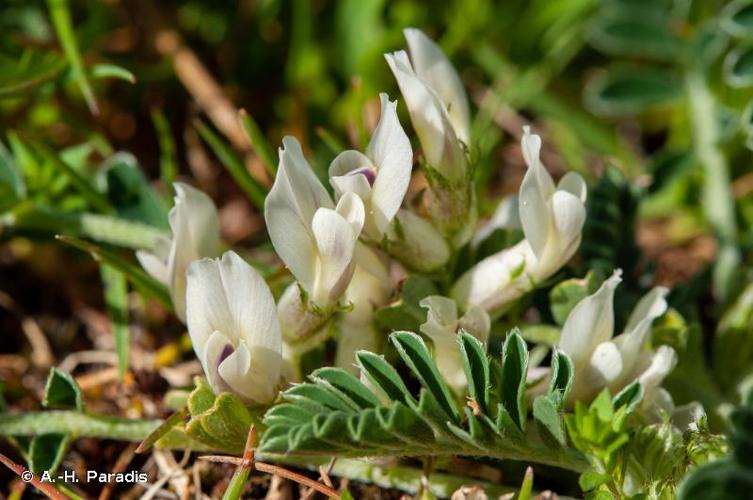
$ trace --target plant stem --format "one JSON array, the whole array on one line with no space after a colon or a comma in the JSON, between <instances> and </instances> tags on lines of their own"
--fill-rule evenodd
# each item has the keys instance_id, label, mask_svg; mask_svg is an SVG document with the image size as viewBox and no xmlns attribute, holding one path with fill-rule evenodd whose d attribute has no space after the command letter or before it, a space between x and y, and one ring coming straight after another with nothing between
<instances>
[{"instance_id":1,"label":"plant stem","mask_svg":"<svg viewBox=\"0 0 753 500\"><path fill-rule=\"evenodd\" d=\"M421 469L394 464L384 465L362 460L338 458L331 471L331 475L348 478L354 480L374 484L382 488L392 488L414 494L419 490L423 473ZM462 486L474 484L480 486L491 499L508 493L517 492L515 488L501 486L487 481L444 473L433 472L430 477L429 486L433 494L441 498L448 498ZM319 465L326 465L329 461L325 458L304 460L291 457L282 457L274 455L263 459L316 471Z\"/></svg>"},{"instance_id":2,"label":"plant stem","mask_svg":"<svg viewBox=\"0 0 753 500\"><path fill-rule=\"evenodd\" d=\"M51 411L26 413L17 415L0 414L0 435L7 436L27 436L45 433L72 433L76 436L82 436L123 440L123 441L140 442L163 422L159 420L140 420L128 419L99 415L92 415L76 411L57 410Z\"/></svg>"}]
</instances>

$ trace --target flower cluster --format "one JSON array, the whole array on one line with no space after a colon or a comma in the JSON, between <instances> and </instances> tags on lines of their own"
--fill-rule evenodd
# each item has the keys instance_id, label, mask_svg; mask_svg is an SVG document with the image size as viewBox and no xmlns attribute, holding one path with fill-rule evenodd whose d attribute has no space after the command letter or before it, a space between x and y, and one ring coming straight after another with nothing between
<instances>
[{"instance_id":1,"label":"flower cluster","mask_svg":"<svg viewBox=\"0 0 753 500\"><path fill-rule=\"evenodd\" d=\"M343 150L328 166L328 186L317 177L295 137L283 138L275 181L265 201L264 215L272 246L294 279L275 301L263 278L233 251L221 256L217 209L205 194L177 182L175 204L170 214L171 239L160 242L152 253L139 252L138 258L147 272L169 287L177 316L186 322L196 353L215 392L231 391L251 404L272 403L284 376L300 354L335 334L337 342L336 364L353 370L353 354L360 349L380 352L384 337L374 321L375 312L394 297L400 279L410 273L423 273L435 280L446 295L428 294L416 302L426 314L418 328L431 342L438 367L452 389L461 396L466 386L458 343L458 332L466 332L485 344L489 341L492 322L512 304L558 272L577 251L586 216L586 184L579 174L567 173L556 184L540 160L541 138L525 126L520 144L527 169L516 199L504 200L488 225L476 230L476 197L473 182L473 164L468 154L471 141L469 103L460 78L440 48L417 29L405 30L409 49L384 56L396 79L420 145L421 169L428 188L421 196L409 197L414 159L412 145L398 118L398 102L380 93L381 115L365 151ZM623 334L613 337L612 296L621 274L617 271L596 293L577 304L564 325L557 348L571 356L576 374L571 399L589 400L605 387L614 392L639 379L650 401L667 400L659 385L676 361L674 351L663 346L654 353L644 350L651 322L666 310L665 289L655 288L639 302ZM523 239L458 273L454 266L461 249L484 239L496 227L522 227Z\"/></svg>"}]
</instances>

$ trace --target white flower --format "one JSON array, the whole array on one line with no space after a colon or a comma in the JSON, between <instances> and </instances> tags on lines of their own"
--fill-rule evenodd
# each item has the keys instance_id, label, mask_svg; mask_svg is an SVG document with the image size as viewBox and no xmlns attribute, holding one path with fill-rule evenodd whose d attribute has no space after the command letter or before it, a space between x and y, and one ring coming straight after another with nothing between
<instances>
[{"instance_id":1,"label":"white flower","mask_svg":"<svg viewBox=\"0 0 753 500\"><path fill-rule=\"evenodd\" d=\"M410 142L399 122L396 110L397 103L389 101L387 94L381 93L380 97L381 103L381 116L365 154L352 150L342 152L334 159L329 168L330 181L339 198L349 191L358 195L364 203L367 215L364 230L367 236L373 240L379 241L401 205L410 181L413 155Z\"/></svg>"},{"instance_id":2,"label":"white flower","mask_svg":"<svg viewBox=\"0 0 753 500\"><path fill-rule=\"evenodd\" d=\"M561 268L572 257L579 245L586 214L584 205L587 193L585 182L579 174L570 172L564 176L556 187L551 177L540 161L539 156L541 145L541 137L530 133L529 127L525 127L521 146L528 170L522 182L519 192L519 214L525 236L538 260L532 272L535 281L544 280Z\"/></svg>"},{"instance_id":3,"label":"white flower","mask_svg":"<svg viewBox=\"0 0 753 500\"><path fill-rule=\"evenodd\" d=\"M231 391L250 403L265 404L272 402L276 395L281 371L281 337L274 300L265 282L246 262L233 252L226 252L221 259L203 259L192 263L187 272L187 324L192 343L210 384L215 392Z\"/></svg>"},{"instance_id":4,"label":"white flower","mask_svg":"<svg viewBox=\"0 0 753 500\"><path fill-rule=\"evenodd\" d=\"M338 300L347 287L353 272L353 253L365 219L364 205L360 198L352 192L345 193L335 206L325 188L319 181L303 156L299 143L293 137L285 137L280 152L280 162L275 181L265 201L265 220L271 239L277 253L309 295L309 299L320 308L328 308Z\"/></svg>"},{"instance_id":5,"label":"white flower","mask_svg":"<svg viewBox=\"0 0 753 500\"><path fill-rule=\"evenodd\" d=\"M541 140L538 135L534 135L525 127L522 142L522 150L528 169L520 187L517 204L519 213L519 220L526 238L512 247L501 251L480 261L463 275L452 287L451 296L462 305L479 305L493 315L499 314L511 303L559 270L572 256L580 244L585 215L586 186L581 176L572 172L565 175L556 186L539 159ZM517 222L514 218L506 217L505 223L511 224ZM509 211L509 206L503 206L504 210ZM504 211L502 215L510 215Z\"/></svg>"},{"instance_id":6,"label":"white flower","mask_svg":"<svg viewBox=\"0 0 753 500\"><path fill-rule=\"evenodd\" d=\"M420 331L432 340L434 347L434 357L440 372L447 382L456 392L461 393L465 390L467 383L463 367L457 333L461 330L473 336L485 344L488 340L491 323L488 315L481 307L471 306L462 317L458 317L457 305L454 300L441 296L427 296L420 301L419 305L427 309L427 319L420 327Z\"/></svg>"},{"instance_id":7,"label":"white flower","mask_svg":"<svg viewBox=\"0 0 753 500\"><path fill-rule=\"evenodd\" d=\"M468 165L462 143L469 144L469 115L467 98L460 79L449 61L438 46L417 29L409 29L404 32L409 45L411 57L404 51L384 55L397 81L408 108L411 120L421 143L428 164L452 184L466 179Z\"/></svg>"},{"instance_id":8,"label":"white flower","mask_svg":"<svg viewBox=\"0 0 753 500\"><path fill-rule=\"evenodd\" d=\"M169 211L169 222L172 232L172 239L160 241L153 252L141 251L136 252L137 258L146 272L169 288L176 315L182 320L186 320L186 271L191 262L200 258L217 256L220 251L220 230L218 212L211 199L204 193L186 184L175 182L174 187L176 194L173 208Z\"/></svg>"},{"instance_id":9,"label":"white flower","mask_svg":"<svg viewBox=\"0 0 753 500\"><path fill-rule=\"evenodd\" d=\"M606 387L614 394L637 379L643 386L645 395L644 401L651 401L657 395L660 384L676 364L676 353L671 347L661 346L652 353L644 349L653 320L662 315L668 309L665 297L668 289L656 286L640 300L631 314L623 333L612 338L614 327L613 300L614 291L621 280L621 271L617 270L594 294L583 299L570 312L561 332L558 348L569 355L573 362L575 370L573 389L570 396L571 400L589 400Z\"/></svg>"}]
</instances>

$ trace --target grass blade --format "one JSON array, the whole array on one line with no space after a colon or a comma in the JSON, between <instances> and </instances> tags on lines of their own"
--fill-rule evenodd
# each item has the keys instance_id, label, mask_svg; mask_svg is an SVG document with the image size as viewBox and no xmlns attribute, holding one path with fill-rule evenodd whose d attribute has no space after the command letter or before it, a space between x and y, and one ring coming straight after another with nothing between
<instances>
[{"instance_id":1,"label":"grass blade","mask_svg":"<svg viewBox=\"0 0 753 500\"><path fill-rule=\"evenodd\" d=\"M84 98L90 110L93 115L98 115L99 111L94 94L86 74L73 27L68 2L67 0L48 0L48 6L52 22L55 28L60 43L73 73L73 76L80 88Z\"/></svg>"},{"instance_id":2,"label":"grass blade","mask_svg":"<svg viewBox=\"0 0 753 500\"><path fill-rule=\"evenodd\" d=\"M93 243L70 236L58 235L57 239L72 246L90 254L96 261L106 263L124 274L127 279L137 288L145 294L160 301L167 307L172 308L172 302L168 291L166 287L149 276L136 265L125 259L116 253L106 249L99 247Z\"/></svg>"},{"instance_id":3,"label":"grass blade","mask_svg":"<svg viewBox=\"0 0 753 500\"><path fill-rule=\"evenodd\" d=\"M101 278L104 286L104 299L112 325L115 341L115 345L118 361L118 372L121 379L123 379L128 368L130 341L130 334L128 316L128 307L127 284L125 274L109 265L102 263L100 267Z\"/></svg>"},{"instance_id":4,"label":"grass blade","mask_svg":"<svg viewBox=\"0 0 753 500\"><path fill-rule=\"evenodd\" d=\"M241 109L239 115L243 128L254 150L260 158L269 174L273 177L276 175L276 162L273 148L272 148L256 122L245 110Z\"/></svg>"},{"instance_id":5,"label":"grass blade","mask_svg":"<svg viewBox=\"0 0 753 500\"><path fill-rule=\"evenodd\" d=\"M174 138L169 123L162 110L155 108L151 114L154 126L157 133L160 151L160 177L163 189L166 194L165 199L171 205L173 204L172 191L172 186L177 175L178 169L176 147Z\"/></svg>"},{"instance_id":6,"label":"grass blade","mask_svg":"<svg viewBox=\"0 0 753 500\"><path fill-rule=\"evenodd\" d=\"M219 136L209 127L205 123L198 122L197 126L199 133L203 139L210 147L218 158L251 201L259 210L263 211L266 194L266 190L250 175L243 162Z\"/></svg>"}]
</instances>

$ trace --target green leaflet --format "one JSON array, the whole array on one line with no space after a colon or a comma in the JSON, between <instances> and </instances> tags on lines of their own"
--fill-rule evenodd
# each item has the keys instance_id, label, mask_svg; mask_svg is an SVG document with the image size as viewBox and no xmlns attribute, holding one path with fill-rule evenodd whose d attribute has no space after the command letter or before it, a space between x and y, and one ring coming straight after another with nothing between
<instances>
[{"instance_id":1,"label":"green leaflet","mask_svg":"<svg viewBox=\"0 0 753 500\"><path fill-rule=\"evenodd\" d=\"M52 475L56 471L65 455L72 440L71 434L51 433L45 433L34 437L31 442L28 455L29 469L36 474L40 474L45 471L49 471Z\"/></svg>"},{"instance_id":2,"label":"green leaflet","mask_svg":"<svg viewBox=\"0 0 753 500\"><path fill-rule=\"evenodd\" d=\"M52 368L47 379L45 390L45 395L42 403L45 407L52 408L71 408L82 412L84 408L82 393L78 385L71 375L61 371L56 368Z\"/></svg>"},{"instance_id":3,"label":"green leaflet","mask_svg":"<svg viewBox=\"0 0 753 500\"><path fill-rule=\"evenodd\" d=\"M563 406L571 389L574 373L572 362L568 356L562 352L554 351L552 358L552 362L549 389L547 393L536 398L533 403L533 415L541 434L547 439L552 439L561 445L566 445L566 434L562 416Z\"/></svg>"},{"instance_id":4,"label":"green leaflet","mask_svg":"<svg viewBox=\"0 0 753 500\"><path fill-rule=\"evenodd\" d=\"M504 344L502 355L503 359L502 374L502 404L508 411L512 419L521 431L525 431L527 418L526 412L525 388L528 360L528 354L525 343L518 330L514 329L507 337Z\"/></svg>"},{"instance_id":5,"label":"green leaflet","mask_svg":"<svg viewBox=\"0 0 753 500\"><path fill-rule=\"evenodd\" d=\"M252 424L260 424L254 415L237 396L226 392L216 395L212 391L207 382L203 378L197 377L195 381L196 386L188 398L187 406L191 419L183 426L178 426L180 418L176 417L175 426L155 442L157 447L170 447L172 439L181 439L186 437L206 448L233 454L239 454L243 453L249 429Z\"/></svg>"},{"instance_id":6,"label":"green leaflet","mask_svg":"<svg viewBox=\"0 0 753 500\"><path fill-rule=\"evenodd\" d=\"M524 390L527 359L525 343L517 332L513 330L508 337L502 369L489 357L480 342L466 333L460 333L458 340L471 402L463 407L448 388L422 339L412 332L395 332L389 337L409 372L399 372L379 355L363 351L357 353L357 361L362 373L362 382L342 369L326 367L314 372L307 383L299 384L281 394L283 402L269 409L262 420L267 427L258 449L260 453L269 455L280 454L304 456L319 455L347 457L378 456L407 456L418 457L444 455L488 456L537 462L582 471L587 466L583 456L560 442L537 434L537 427L524 431L527 415ZM545 395L553 406L556 419L562 419L561 403L572 381L572 366L566 355L557 353L552 385ZM500 379L504 387L501 401L492 389ZM417 382L420 386L417 393L410 390Z\"/></svg>"}]
</instances>

